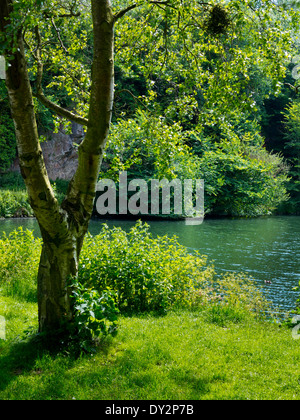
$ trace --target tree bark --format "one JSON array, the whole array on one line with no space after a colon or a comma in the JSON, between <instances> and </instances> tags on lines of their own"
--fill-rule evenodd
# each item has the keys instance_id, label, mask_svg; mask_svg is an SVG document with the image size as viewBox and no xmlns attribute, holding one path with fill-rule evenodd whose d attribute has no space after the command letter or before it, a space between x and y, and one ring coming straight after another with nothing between
<instances>
[{"instance_id":1,"label":"tree bark","mask_svg":"<svg viewBox=\"0 0 300 420\"><path fill-rule=\"evenodd\" d=\"M110 125L113 101L114 75L113 43L114 39L114 20L109 0L91 0L94 32L94 56L92 72L92 82L87 134L79 149L78 168L71 182L66 196L61 206L57 202L48 177L39 140L33 101L33 96L29 79L21 29L17 34L17 45L11 45L7 52L10 57L15 50L6 75L6 82L15 129L21 172L25 182L30 202L39 224L43 240L43 246L38 275L39 332L57 330L64 321L71 321L73 316L70 295L69 278L77 276L80 252L92 213L97 181ZM13 0L0 0L0 30L5 33L13 6Z\"/></svg>"},{"instance_id":2,"label":"tree bark","mask_svg":"<svg viewBox=\"0 0 300 420\"><path fill-rule=\"evenodd\" d=\"M78 269L78 259L79 255L76 235L69 235L64 241L55 243L51 240L44 240L38 274L38 289L39 327L40 331L54 331L61 327L63 323L67 323L72 321L72 306L70 297L71 291L71 286L68 282L69 277L76 277ZM44 231L43 238L47 235Z\"/></svg>"}]
</instances>

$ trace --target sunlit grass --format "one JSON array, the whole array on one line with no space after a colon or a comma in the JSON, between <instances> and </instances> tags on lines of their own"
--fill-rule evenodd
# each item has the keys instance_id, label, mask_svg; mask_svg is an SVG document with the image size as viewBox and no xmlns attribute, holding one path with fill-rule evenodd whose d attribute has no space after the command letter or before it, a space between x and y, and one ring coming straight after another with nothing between
<instances>
[{"instance_id":1,"label":"sunlit grass","mask_svg":"<svg viewBox=\"0 0 300 420\"><path fill-rule=\"evenodd\" d=\"M155 399L179 400L194 399L300 399L300 343L292 338L291 330L266 321L259 321L250 316L234 318L231 313L223 313L221 323L206 310L171 313L163 317L153 317L149 316L121 318L118 336L103 343L96 354L83 356L76 359L69 354L50 354L27 340L24 331L37 328L36 304L22 303L7 297L0 297L0 315L5 317L7 322L7 341L0 340L0 399L88 399L92 400Z\"/></svg>"}]
</instances>

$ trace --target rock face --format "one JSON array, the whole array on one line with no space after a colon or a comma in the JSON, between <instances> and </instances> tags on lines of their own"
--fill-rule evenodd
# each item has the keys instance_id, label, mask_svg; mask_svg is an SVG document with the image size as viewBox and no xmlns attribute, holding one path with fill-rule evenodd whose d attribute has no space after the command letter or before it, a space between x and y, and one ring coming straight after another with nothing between
<instances>
[{"instance_id":1,"label":"rock face","mask_svg":"<svg viewBox=\"0 0 300 420\"><path fill-rule=\"evenodd\" d=\"M70 180L73 176L77 168L78 162L78 157L76 145L81 143L85 135L84 128L78 124L72 122L72 133L68 135L65 131L61 130L57 133L45 133L46 141L42 142L41 145L43 152L45 163L48 173L50 179L53 180L59 179ZM16 159L11 169L13 171L19 171L19 164L18 159Z\"/></svg>"}]
</instances>

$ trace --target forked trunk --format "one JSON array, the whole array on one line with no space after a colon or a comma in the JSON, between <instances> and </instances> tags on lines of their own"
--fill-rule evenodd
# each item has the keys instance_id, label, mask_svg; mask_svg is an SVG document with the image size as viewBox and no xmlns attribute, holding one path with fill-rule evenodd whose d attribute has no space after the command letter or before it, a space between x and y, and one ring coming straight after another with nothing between
<instances>
[{"instance_id":1,"label":"forked trunk","mask_svg":"<svg viewBox=\"0 0 300 420\"><path fill-rule=\"evenodd\" d=\"M6 76L6 83L9 96L12 115L14 121L21 172L25 182L30 202L40 227L43 239L43 247L38 276L39 331L56 330L65 321L72 320L72 312L68 282L71 276L76 277L78 269L78 261L83 241L92 212L98 176L110 125L113 100L114 78L113 43L114 33L114 22L110 0L91 0L92 8L94 36L94 55L88 124L86 136L78 150L78 168L70 185L65 199L60 207L51 187L45 166L38 135L32 92L28 74L23 37L22 28L18 28L15 37L17 44L11 37L7 39L9 61ZM10 18L14 2L13 0L0 0L0 30L4 34L11 23ZM42 66L39 62L38 68L42 71Z\"/></svg>"}]
</instances>

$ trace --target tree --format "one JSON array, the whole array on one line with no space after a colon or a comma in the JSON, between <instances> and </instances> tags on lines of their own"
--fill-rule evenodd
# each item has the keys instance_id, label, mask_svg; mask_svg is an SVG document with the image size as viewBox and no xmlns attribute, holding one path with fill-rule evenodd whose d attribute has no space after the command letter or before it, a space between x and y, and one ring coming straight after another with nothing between
<instances>
[{"instance_id":1,"label":"tree","mask_svg":"<svg viewBox=\"0 0 300 420\"><path fill-rule=\"evenodd\" d=\"M282 53L277 44L282 35L267 22L267 3L263 6L259 3L233 1L217 7L213 4L179 0L148 0L130 4L124 0L115 1L120 10L114 12L110 0L71 0L64 2L60 0L0 0L0 44L7 61L6 83L16 135L21 172L25 182L31 204L39 224L43 240L43 246L38 276L39 331L57 330L63 320L71 320L73 315L70 298L71 290L68 279L77 275L80 252L92 212L97 180L111 121L114 89L114 31L116 22L130 12L136 12L135 18L143 24L147 24L145 8L155 9L163 18L156 21L157 32L163 35L156 48L141 51L147 61L151 55L152 74L163 70L167 60L172 61L182 46L192 64L190 69L183 65L183 56L178 57L179 71L169 73L168 80L176 78L179 91L188 99L187 109L179 99L176 106L188 113L195 86L191 76L197 74L197 87L209 84L210 88L202 92L207 105L204 113L209 114L212 107L217 110L211 121L212 126L218 120L227 121L233 106L237 111L239 103L245 105L249 96L245 89L248 79L246 72L247 53L240 54L237 41L241 25L247 22L248 29L253 21L253 40L260 41L262 46L257 55L258 59L263 52L266 57L272 50L271 62L274 66L267 71L276 78L280 77L281 67L277 62ZM91 72L91 86L85 89L88 97L87 116L83 105L80 110L75 95L73 109L77 107L77 113L65 108L46 96L43 89L43 72L46 49L50 62L52 53L59 68L59 61L65 73L69 67L63 64L63 52L68 52L57 21L63 26L65 20L74 21L86 10L92 15L93 61ZM86 127L86 135L78 150L78 166L62 205L58 204L50 184L44 162L38 135L34 106L34 96L47 107L60 116L79 123ZM226 7L230 9L237 22L234 28L230 45L224 45L219 38L226 36L226 31L231 22ZM74 93L77 86L85 82L71 75L65 85L68 95ZM70 49L74 48L72 58L74 63L80 49L71 46L78 41L71 37ZM33 94L28 70L35 76ZM126 31L130 35L132 31L129 21ZM238 87L234 95L231 81ZM183 79L187 86L187 91L183 91ZM176 112L174 105L168 112ZM174 41L171 49L168 39ZM146 40L149 48L151 37ZM262 7L262 16L257 15ZM209 53L214 57L208 61ZM184 23L183 18L187 16L188 20ZM249 11L250 17L244 19ZM179 35L175 37L176 27ZM260 22L264 29L260 31ZM287 39L287 32L282 38ZM78 65L77 74L81 71ZM78 29L74 26L73 33Z\"/></svg>"},{"instance_id":2,"label":"tree","mask_svg":"<svg viewBox=\"0 0 300 420\"><path fill-rule=\"evenodd\" d=\"M109 129L111 117L114 85L113 30L115 20L109 0L98 1L92 0L92 10L94 37L94 54L89 114L87 119L79 117L49 101L43 94L41 87L42 63L40 59L40 42L38 25L35 26L37 41L36 55L38 60L38 83L37 96L43 103L56 111L87 126L86 136L78 151L78 168L74 177L70 183L66 197L61 206L57 202L50 184L43 158L36 123L32 91L28 74L23 37L23 26L20 22L20 11L15 9L13 0L2 0L0 4L1 12L0 17L1 31L5 36L5 54L9 62L6 75L6 81L15 128L21 172L25 182L31 204L39 224L43 240L43 247L39 269L38 284L39 331L54 330L59 327L63 319L72 320L72 311L70 297L70 289L67 284L69 277L77 275L79 256L92 212L98 174ZM19 16L17 28L13 27L16 12ZM71 7L69 13L70 18L75 11ZM13 37L8 37L13 30ZM32 2L37 4L43 2Z\"/></svg>"}]
</instances>

